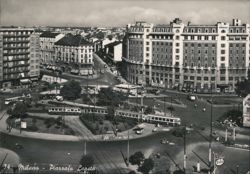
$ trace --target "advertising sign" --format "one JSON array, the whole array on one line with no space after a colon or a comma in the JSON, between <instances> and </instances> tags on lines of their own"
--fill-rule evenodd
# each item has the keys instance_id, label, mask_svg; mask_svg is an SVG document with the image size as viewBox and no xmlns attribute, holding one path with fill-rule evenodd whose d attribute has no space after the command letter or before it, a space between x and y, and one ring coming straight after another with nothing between
<instances>
[{"instance_id":1,"label":"advertising sign","mask_svg":"<svg viewBox=\"0 0 250 174\"><path fill-rule=\"evenodd\" d=\"M21 127L22 129L26 129L27 127L27 122L21 122Z\"/></svg>"}]
</instances>

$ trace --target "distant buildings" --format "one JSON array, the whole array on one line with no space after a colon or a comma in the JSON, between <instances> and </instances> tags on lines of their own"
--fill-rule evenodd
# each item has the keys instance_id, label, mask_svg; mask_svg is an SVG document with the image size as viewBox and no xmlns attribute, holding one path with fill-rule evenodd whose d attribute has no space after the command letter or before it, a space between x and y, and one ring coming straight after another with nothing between
<instances>
[{"instance_id":1,"label":"distant buildings","mask_svg":"<svg viewBox=\"0 0 250 174\"><path fill-rule=\"evenodd\" d=\"M105 52L108 58L115 62L119 62L122 61L122 42L118 41L116 41L111 43L110 43L106 45L105 46Z\"/></svg>"},{"instance_id":2,"label":"distant buildings","mask_svg":"<svg viewBox=\"0 0 250 174\"><path fill-rule=\"evenodd\" d=\"M47 31L45 32L44 32L40 35L40 39L41 57L41 63L51 64L55 62L55 55L54 44L63 37L64 37L64 35L59 33L54 33Z\"/></svg>"},{"instance_id":3,"label":"distant buildings","mask_svg":"<svg viewBox=\"0 0 250 174\"><path fill-rule=\"evenodd\" d=\"M250 127L250 94L248 94L243 100L243 126L246 127Z\"/></svg>"},{"instance_id":4,"label":"distant buildings","mask_svg":"<svg viewBox=\"0 0 250 174\"><path fill-rule=\"evenodd\" d=\"M140 84L156 86L167 88L172 88L176 87L185 91L196 91L198 92L207 91L211 88L215 91L217 87L223 90L234 90L236 82L247 78L247 72L250 63L249 56L250 24L241 24L241 20L234 19L232 24L219 22L214 25L184 25L180 19L176 19L168 25L155 25L144 22L138 22L135 24L127 26L127 31L124 42L125 51L123 60L125 64L125 75L127 80L135 84Z\"/></svg>"},{"instance_id":5,"label":"distant buildings","mask_svg":"<svg viewBox=\"0 0 250 174\"><path fill-rule=\"evenodd\" d=\"M35 34L33 29L23 28L0 28L0 87L4 88L13 86L22 85L26 85L33 81L37 81L40 74L39 60L40 56L39 34Z\"/></svg>"},{"instance_id":6,"label":"distant buildings","mask_svg":"<svg viewBox=\"0 0 250 174\"><path fill-rule=\"evenodd\" d=\"M78 35L73 35L69 34L67 35L58 41L54 44L55 50L55 57L56 61L74 64L79 65L80 69L81 67L92 66L93 62L93 44L85 40L82 36Z\"/></svg>"}]
</instances>

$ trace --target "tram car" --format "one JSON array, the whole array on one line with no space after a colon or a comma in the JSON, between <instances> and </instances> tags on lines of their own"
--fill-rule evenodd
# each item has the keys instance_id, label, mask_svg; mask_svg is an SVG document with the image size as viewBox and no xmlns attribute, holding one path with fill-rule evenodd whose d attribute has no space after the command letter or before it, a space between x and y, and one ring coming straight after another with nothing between
<instances>
[{"instance_id":1,"label":"tram car","mask_svg":"<svg viewBox=\"0 0 250 174\"><path fill-rule=\"evenodd\" d=\"M54 107L49 107L48 109L48 113L51 114L66 114L77 115L81 113L81 109L78 107L62 106L52 106Z\"/></svg>"},{"instance_id":2,"label":"tram car","mask_svg":"<svg viewBox=\"0 0 250 174\"><path fill-rule=\"evenodd\" d=\"M181 119L177 117L166 116L156 115L147 115L140 113L127 111L121 110L117 110L115 114L117 116L125 117L129 118L140 119L145 122L161 123L164 124L175 126L180 126L181 124Z\"/></svg>"}]
</instances>

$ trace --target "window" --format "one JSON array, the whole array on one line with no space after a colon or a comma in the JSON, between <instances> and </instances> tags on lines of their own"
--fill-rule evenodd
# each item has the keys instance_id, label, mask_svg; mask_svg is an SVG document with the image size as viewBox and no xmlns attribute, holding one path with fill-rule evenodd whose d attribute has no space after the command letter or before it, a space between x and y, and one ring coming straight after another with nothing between
<instances>
[{"instance_id":1,"label":"window","mask_svg":"<svg viewBox=\"0 0 250 174\"><path fill-rule=\"evenodd\" d=\"M225 46L225 44L221 44L221 47L224 48Z\"/></svg>"},{"instance_id":2,"label":"window","mask_svg":"<svg viewBox=\"0 0 250 174\"><path fill-rule=\"evenodd\" d=\"M149 45L149 42L146 42L146 45Z\"/></svg>"},{"instance_id":3,"label":"window","mask_svg":"<svg viewBox=\"0 0 250 174\"><path fill-rule=\"evenodd\" d=\"M221 61L225 61L225 57L223 55L221 58Z\"/></svg>"},{"instance_id":4,"label":"window","mask_svg":"<svg viewBox=\"0 0 250 174\"><path fill-rule=\"evenodd\" d=\"M221 50L221 54L225 54L225 50Z\"/></svg>"},{"instance_id":5,"label":"window","mask_svg":"<svg viewBox=\"0 0 250 174\"><path fill-rule=\"evenodd\" d=\"M176 40L179 40L179 36L176 36Z\"/></svg>"},{"instance_id":6,"label":"window","mask_svg":"<svg viewBox=\"0 0 250 174\"><path fill-rule=\"evenodd\" d=\"M176 49L176 53L179 53L179 49Z\"/></svg>"},{"instance_id":7,"label":"window","mask_svg":"<svg viewBox=\"0 0 250 174\"><path fill-rule=\"evenodd\" d=\"M220 77L221 82L222 81L225 81L225 77Z\"/></svg>"},{"instance_id":8,"label":"window","mask_svg":"<svg viewBox=\"0 0 250 174\"><path fill-rule=\"evenodd\" d=\"M221 40L225 40L227 38L225 36L221 36Z\"/></svg>"},{"instance_id":9,"label":"window","mask_svg":"<svg viewBox=\"0 0 250 174\"><path fill-rule=\"evenodd\" d=\"M179 43L176 43L176 46L179 46Z\"/></svg>"}]
</instances>

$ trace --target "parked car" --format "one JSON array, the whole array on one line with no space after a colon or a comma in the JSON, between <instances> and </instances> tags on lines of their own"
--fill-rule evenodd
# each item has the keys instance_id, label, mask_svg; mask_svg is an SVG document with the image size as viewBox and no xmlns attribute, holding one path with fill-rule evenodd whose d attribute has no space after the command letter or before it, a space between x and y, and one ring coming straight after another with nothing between
<instances>
[{"instance_id":1,"label":"parked car","mask_svg":"<svg viewBox=\"0 0 250 174\"><path fill-rule=\"evenodd\" d=\"M160 143L161 141L161 144L168 144L170 142L166 140L168 139L163 138L165 139L161 139Z\"/></svg>"},{"instance_id":2,"label":"parked car","mask_svg":"<svg viewBox=\"0 0 250 174\"><path fill-rule=\"evenodd\" d=\"M192 95L189 95L188 98L190 101L195 101L196 100L196 96Z\"/></svg>"}]
</instances>

